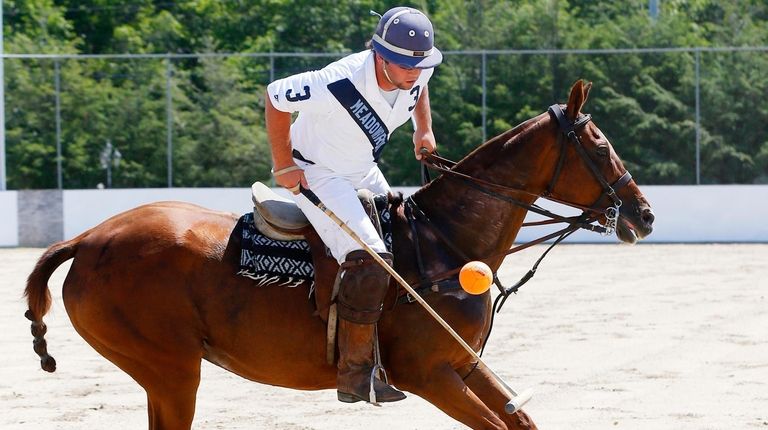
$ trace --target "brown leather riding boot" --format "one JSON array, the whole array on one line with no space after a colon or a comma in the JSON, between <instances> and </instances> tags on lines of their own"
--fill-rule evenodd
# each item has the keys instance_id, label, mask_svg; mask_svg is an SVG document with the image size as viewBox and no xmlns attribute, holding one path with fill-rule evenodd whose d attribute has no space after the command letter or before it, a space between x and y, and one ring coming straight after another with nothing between
<instances>
[{"instance_id":1,"label":"brown leather riding boot","mask_svg":"<svg viewBox=\"0 0 768 430\"><path fill-rule=\"evenodd\" d=\"M337 383L338 400L349 403L360 401L375 403L399 401L405 398L405 394L377 378L378 370L374 358L374 346L375 324L381 316L383 300L389 284L389 274L364 251L354 251L347 256L346 262L342 266L344 273L340 283L338 299L339 327L338 341L340 356L338 364ZM385 253L381 256L391 262L391 254Z\"/></svg>"},{"instance_id":2,"label":"brown leather riding boot","mask_svg":"<svg viewBox=\"0 0 768 430\"><path fill-rule=\"evenodd\" d=\"M343 402L351 403L361 401L373 403L392 402L404 399L405 394L377 378L373 355L374 324L355 324L341 319L339 323L339 340L340 358L338 363L337 388L338 399Z\"/></svg>"}]
</instances>

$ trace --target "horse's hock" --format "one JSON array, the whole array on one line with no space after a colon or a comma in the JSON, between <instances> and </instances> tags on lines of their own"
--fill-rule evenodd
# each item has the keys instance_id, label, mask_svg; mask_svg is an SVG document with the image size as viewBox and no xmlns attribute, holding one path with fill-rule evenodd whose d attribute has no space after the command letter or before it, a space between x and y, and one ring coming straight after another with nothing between
<instances>
[{"instance_id":1,"label":"horse's hock","mask_svg":"<svg viewBox=\"0 0 768 430\"><path fill-rule=\"evenodd\" d=\"M21 247L46 247L56 242L63 240L64 236L63 205L63 190L19 190L17 196L18 202L18 242Z\"/></svg>"}]
</instances>

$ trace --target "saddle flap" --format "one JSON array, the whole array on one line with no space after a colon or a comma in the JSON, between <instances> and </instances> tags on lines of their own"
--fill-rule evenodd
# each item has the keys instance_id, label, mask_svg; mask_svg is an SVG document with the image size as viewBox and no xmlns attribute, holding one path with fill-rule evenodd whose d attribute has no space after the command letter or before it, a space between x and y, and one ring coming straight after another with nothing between
<instances>
[{"instance_id":1,"label":"saddle flap","mask_svg":"<svg viewBox=\"0 0 768 430\"><path fill-rule=\"evenodd\" d=\"M252 186L252 198L256 215L260 217L269 224L280 230L294 231L303 229L309 226L309 222L303 213L294 202L277 194L264 184L260 182L255 182Z\"/></svg>"}]
</instances>

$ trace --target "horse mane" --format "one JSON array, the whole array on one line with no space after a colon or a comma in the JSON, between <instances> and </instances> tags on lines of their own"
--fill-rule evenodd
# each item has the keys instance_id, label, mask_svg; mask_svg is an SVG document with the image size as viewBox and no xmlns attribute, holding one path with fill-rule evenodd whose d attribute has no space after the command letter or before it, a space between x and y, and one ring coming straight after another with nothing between
<instances>
[{"instance_id":1,"label":"horse mane","mask_svg":"<svg viewBox=\"0 0 768 430\"><path fill-rule=\"evenodd\" d=\"M401 192L397 192L395 193L389 193L388 196L388 202L390 206L390 210L395 211L402 204L404 200L403 193Z\"/></svg>"},{"instance_id":2,"label":"horse mane","mask_svg":"<svg viewBox=\"0 0 768 430\"><path fill-rule=\"evenodd\" d=\"M510 145L526 141L534 134L530 132L537 130L543 125L541 119L548 114L546 112L527 120L508 130L488 140L474 149L460 160L456 164L451 170L457 169L468 160L472 159L476 152L481 151L485 148L498 145Z\"/></svg>"},{"instance_id":3,"label":"horse mane","mask_svg":"<svg viewBox=\"0 0 768 430\"><path fill-rule=\"evenodd\" d=\"M545 112L521 123L511 129L488 140L466 155L450 169L456 171L465 167L467 163L474 159L478 159L474 156L479 152L499 145L511 145L526 141L532 137L535 133L531 133L531 131L537 131L544 122L540 120L548 114ZM439 176L432 181L424 185L416 191L415 195L424 195L425 191L435 188L439 183L443 182L443 176ZM394 202L391 207L395 208L402 203L402 198L395 204Z\"/></svg>"},{"instance_id":4,"label":"horse mane","mask_svg":"<svg viewBox=\"0 0 768 430\"><path fill-rule=\"evenodd\" d=\"M500 143L505 145L527 140L531 135L530 131L536 131L541 125L541 117L547 114L543 113L521 123L509 130L488 140L477 148L475 150L488 146L492 146ZM468 158L471 153L464 158Z\"/></svg>"}]
</instances>

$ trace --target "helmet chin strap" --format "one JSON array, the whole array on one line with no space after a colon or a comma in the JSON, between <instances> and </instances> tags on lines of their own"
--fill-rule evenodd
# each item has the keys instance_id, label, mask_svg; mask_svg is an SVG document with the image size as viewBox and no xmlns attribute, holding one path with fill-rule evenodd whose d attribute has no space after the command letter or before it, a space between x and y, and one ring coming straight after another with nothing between
<instances>
[{"instance_id":1,"label":"helmet chin strap","mask_svg":"<svg viewBox=\"0 0 768 430\"><path fill-rule=\"evenodd\" d=\"M395 89L399 89L399 87L393 82L388 73L387 68L387 63L382 57L383 67L383 72L386 78L389 82L391 84L397 88Z\"/></svg>"}]
</instances>

